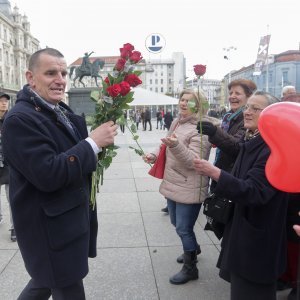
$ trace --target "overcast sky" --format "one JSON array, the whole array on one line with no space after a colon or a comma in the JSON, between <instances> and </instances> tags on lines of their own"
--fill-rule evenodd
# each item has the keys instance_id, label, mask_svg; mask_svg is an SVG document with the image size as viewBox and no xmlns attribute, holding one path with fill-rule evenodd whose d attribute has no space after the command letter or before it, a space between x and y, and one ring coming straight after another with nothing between
<instances>
[{"instance_id":1,"label":"overcast sky","mask_svg":"<svg viewBox=\"0 0 300 300\"><path fill-rule=\"evenodd\" d=\"M47 46L56 48L64 54L69 65L88 51L94 51L96 56L118 56L120 47L125 43L130 42L146 59L169 58L173 52L183 52L187 63L187 76L193 77L192 67L195 64L207 64L207 72L204 78L220 79L231 70L255 63L260 37L267 34L271 34L269 53L275 54L288 50L299 50L300 36L300 0L253 0L249 1L233 0L175 0L171 1L163 0L114 0L110 1L92 0L18 0L11 3L12 7L17 4L22 14L26 14L31 24L31 32L40 42L41 47ZM160 54L150 54L145 47L145 40L151 33L159 33L166 38L166 46ZM223 49L234 45L238 50L230 52L230 60L223 60L224 53Z\"/></svg>"}]
</instances>

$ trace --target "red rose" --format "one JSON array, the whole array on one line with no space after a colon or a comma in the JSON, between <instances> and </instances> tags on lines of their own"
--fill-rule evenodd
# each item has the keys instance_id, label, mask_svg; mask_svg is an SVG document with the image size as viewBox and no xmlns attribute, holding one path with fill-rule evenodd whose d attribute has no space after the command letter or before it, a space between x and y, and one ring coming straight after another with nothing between
<instances>
[{"instance_id":1,"label":"red rose","mask_svg":"<svg viewBox=\"0 0 300 300\"><path fill-rule=\"evenodd\" d=\"M108 92L109 96L113 97L113 98L118 96L119 95L121 91L121 87L120 84L113 84L113 85L108 87L107 90L107 94Z\"/></svg>"},{"instance_id":2,"label":"red rose","mask_svg":"<svg viewBox=\"0 0 300 300\"><path fill-rule=\"evenodd\" d=\"M134 74L128 74L127 76L126 74L124 81L128 82L131 87L135 87L140 84L142 83L142 82L139 77Z\"/></svg>"},{"instance_id":3,"label":"red rose","mask_svg":"<svg viewBox=\"0 0 300 300\"><path fill-rule=\"evenodd\" d=\"M121 58L128 59L132 53L133 49L134 51L134 46L129 43L127 43L123 45L123 48L120 48L120 54Z\"/></svg>"},{"instance_id":4,"label":"red rose","mask_svg":"<svg viewBox=\"0 0 300 300\"><path fill-rule=\"evenodd\" d=\"M197 76L203 76L206 72L206 65L203 65L200 64L192 66L194 67L194 71Z\"/></svg>"},{"instance_id":5,"label":"red rose","mask_svg":"<svg viewBox=\"0 0 300 300\"><path fill-rule=\"evenodd\" d=\"M110 82L108 77L107 76L104 80L104 82L108 85L110 85Z\"/></svg>"},{"instance_id":6,"label":"red rose","mask_svg":"<svg viewBox=\"0 0 300 300\"><path fill-rule=\"evenodd\" d=\"M124 81L123 80L120 84L121 90L120 94L123 96L125 96L129 93L130 89L130 84L128 82Z\"/></svg>"},{"instance_id":7,"label":"red rose","mask_svg":"<svg viewBox=\"0 0 300 300\"><path fill-rule=\"evenodd\" d=\"M114 70L121 71L123 70L126 63L126 59L122 58L118 59L118 60L114 68Z\"/></svg>"},{"instance_id":8,"label":"red rose","mask_svg":"<svg viewBox=\"0 0 300 300\"><path fill-rule=\"evenodd\" d=\"M142 57L140 52L138 51L133 51L129 58L131 62L136 63L137 63L144 57Z\"/></svg>"}]
</instances>

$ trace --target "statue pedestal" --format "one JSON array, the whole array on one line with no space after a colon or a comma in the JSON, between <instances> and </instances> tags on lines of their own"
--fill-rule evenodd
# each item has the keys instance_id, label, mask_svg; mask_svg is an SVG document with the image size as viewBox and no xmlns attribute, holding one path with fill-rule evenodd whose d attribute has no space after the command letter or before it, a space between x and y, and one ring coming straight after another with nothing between
<instances>
[{"instance_id":1,"label":"statue pedestal","mask_svg":"<svg viewBox=\"0 0 300 300\"><path fill-rule=\"evenodd\" d=\"M92 87L88 87L86 88L72 88L67 92L69 99L69 105L75 114L80 115L85 114L85 116L90 116L94 115L95 111L95 102L90 99L90 95L92 90L97 90L100 88Z\"/></svg>"}]
</instances>

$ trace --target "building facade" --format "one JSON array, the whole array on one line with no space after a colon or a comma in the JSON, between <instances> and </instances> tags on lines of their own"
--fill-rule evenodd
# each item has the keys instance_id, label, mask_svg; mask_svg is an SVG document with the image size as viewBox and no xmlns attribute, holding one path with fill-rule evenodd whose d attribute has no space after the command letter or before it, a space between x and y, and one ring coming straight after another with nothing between
<instances>
[{"instance_id":1,"label":"building facade","mask_svg":"<svg viewBox=\"0 0 300 300\"><path fill-rule=\"evenodd\" d=\"M171 59L150 59L148 60L142 59L134 68L143 72L140 76L143 83L140 87L150 91L171 96L177 96L185 85L186 71L185 59L183 53L179 52L174 52ZM106 77L108 73L112 73L116 63L120 57L118 56L100 56L96 57L90 57L90 62L92 63L98 59L104 61L104 67L100 69L99 74L102 78ZM96 82L90 76L86 76L81 81L88 87L96 87ZM74 86L74 70L70 79L69 77L68 87L82 87L83 85L76 81ZM79 67L82 62L82 58L79 58L68 66L69 70L73 67Z\"/></svg>"},{"instance_id":2,"label":"building facade","mask_svg":"<svg viewBox=\"0 0 300 300\"><path fill-rule=\"evenodd\" d=\"M250 65L239 70L231 72L231 80L242 78L250 79L256 83L258 90L266 91L270 93L280 99L282 95L282 88L287 85L293 85L299 93L300 89L300 50L290 50L274 55L269 55L268 64L264 65L262 72L259 76L253 76L254 68L254 64ZM224 79L224 83L227 87L229 78L229 74L227 74ZM225 96L228 100L228 92L224 86Z\"/></svg>"},{"instance_id":3,"label":"building facade","mask_svg":"<svg viewBox=\"0 0 300 300\"><path fill-rule=\"evenodd\" d=\"M0 92L9 94L12 100L9 104L13 105L15 101L17 93L26 82L25 73L27 69L29 58L31 54L39 49L39 41L30 34L30 24L26 15L21 15L16 5L12 11L10 2L6 0L0 0Z\"/></svg>"}]
</instances>

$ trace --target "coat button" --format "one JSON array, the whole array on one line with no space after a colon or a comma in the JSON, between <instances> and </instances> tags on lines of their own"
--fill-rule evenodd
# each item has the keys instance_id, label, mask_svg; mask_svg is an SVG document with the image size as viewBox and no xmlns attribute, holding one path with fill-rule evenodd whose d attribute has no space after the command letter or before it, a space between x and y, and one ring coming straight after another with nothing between
<instances>
[{"instance_id":1,"label":"coat button","mask_svg":"<svg viewBox=\"0 0 300 300\"><path fill-rule=\"evenodd\" d=\"M75 157L74 156L70 156L69 159L70 162L74 162L75 161Z\"/></svg>"}]
</instances>

